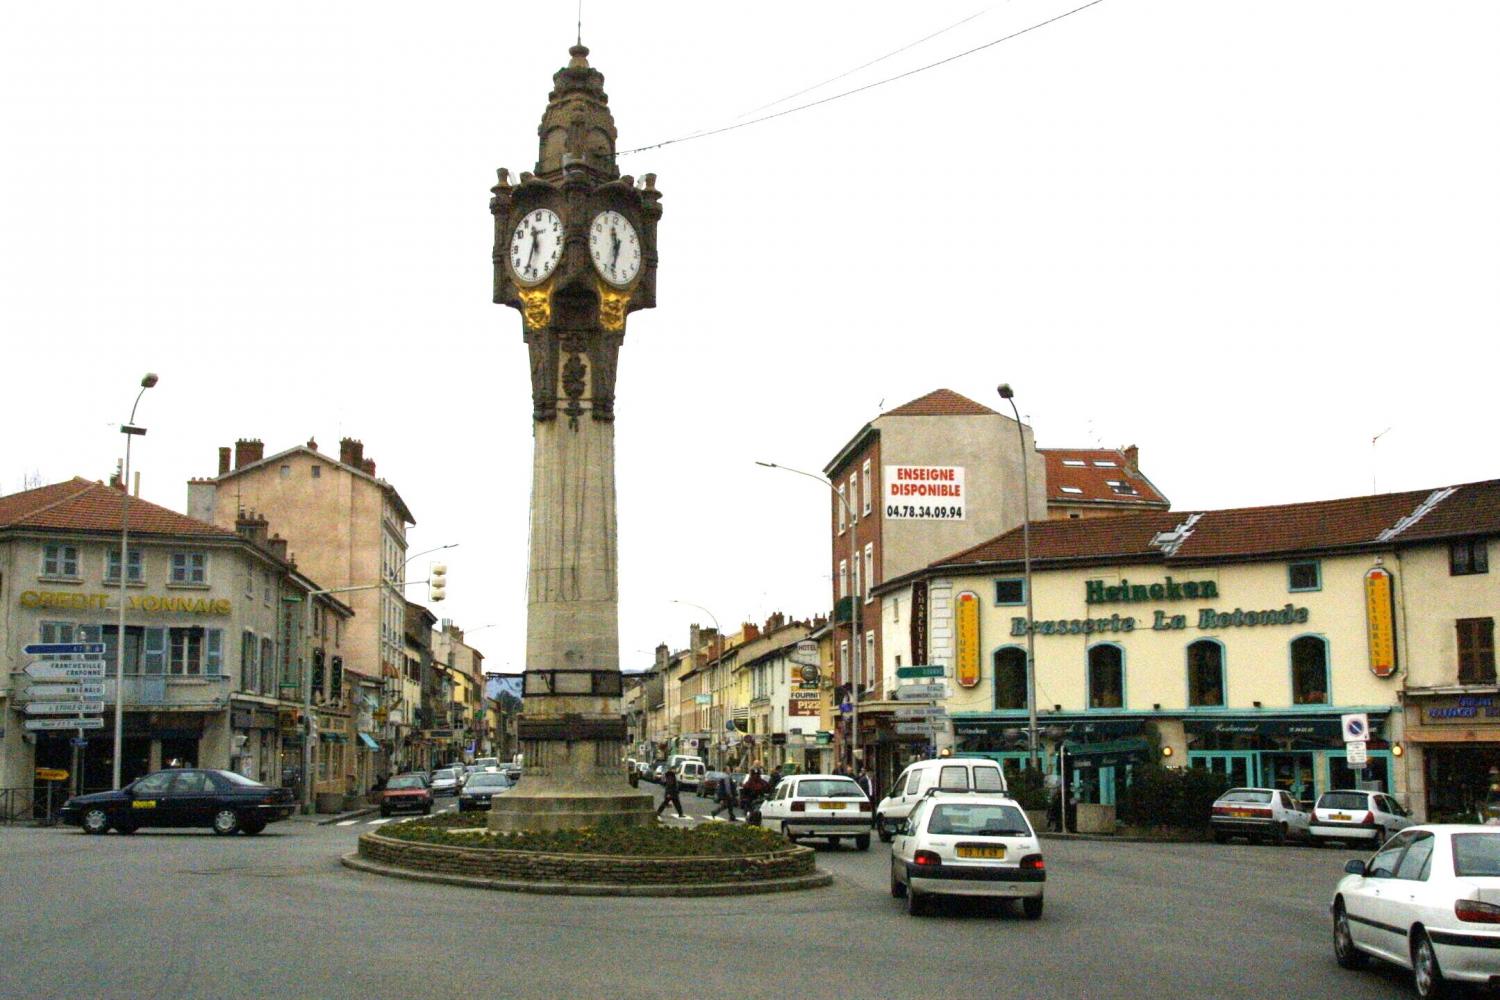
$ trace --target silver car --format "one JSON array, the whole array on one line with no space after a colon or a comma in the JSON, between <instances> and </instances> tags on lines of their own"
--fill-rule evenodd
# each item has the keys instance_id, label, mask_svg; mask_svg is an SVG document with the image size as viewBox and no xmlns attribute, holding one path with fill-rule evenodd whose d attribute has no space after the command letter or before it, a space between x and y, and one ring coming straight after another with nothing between
<instances>
[{"instance_id":1,"label":"silver car","mask_svg":"<svg viewBox=\"0 0 1500 1000\"><path fill-rule=\"evenodd\" d=\"M456 794L460 783L460 771L455 768L445 768L434 772L430 786L434 796L449 794Z\"/></svg>"}]
</instances>

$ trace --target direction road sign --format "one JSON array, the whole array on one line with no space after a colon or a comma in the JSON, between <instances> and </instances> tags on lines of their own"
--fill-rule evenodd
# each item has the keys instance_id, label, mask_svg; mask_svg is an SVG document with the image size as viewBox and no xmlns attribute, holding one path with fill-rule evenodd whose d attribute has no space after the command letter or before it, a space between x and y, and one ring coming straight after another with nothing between
<instances>
[{"instance_id":1,"label":"direction road sign","mask_svg":"<svg viewBox=\"0 0 1500 1000\"><path fill-rule=\"evenodd\" d=\"M103 656L106 646L102 643L36 643L23 646L23 652L30 655L57 654L90 655Z\"/></svg>"},{"instance_id":2,"label":"direction road sign","mask_svg":"<svg viewBox=\"0 0 1500 1000\"><path fill-rule=\"evenodd\" d=\"M940 684L920 684L899 686L894 689L895 698L899 701L911 701L940 699L946 697L947 693L946 685Z\"/></svg>"},{"instance_id":3,"label":"direction road sign","mask_svg":"<svg viewBox=\"0 0 1500 1000\"><path fill-rule=\"evenodd\" d=\"M941 719L946 719L946 709L941 706L927 706L916 705L899 707L895 711L896 720Z\"/></svg>"},{"instance_id":4,"label":"direction road sign","mask_svg":"<svg viewBox=\"0 0 1500 1000\"><path fill-rule=\"evenodd\" d=\"M24 694L29 700L60 700L69 698L90 699L103 699L106 688L102 682L54 683L38 683L34 682L25 689Z\"/></svg>"},{"instance_id":5,"label":"direction road sign","mask_svg":"<svg viewBox=\"0 0 1500 1000\"><path fill-rule=\"evenodd\" d=\"M104 710L104 701L37 701L26 704L25 710L28 715L53 715L100 713Z\"/></svg>"},{"instance_id":6,"label":"direction road sign","mask_svg":"<svg viewBox=\"0 0 1500 1000\"><path fill-rule=\"evenodd\" d=\"M928 678L935 677L940 678L946 676L946 668L941 665L916 665L896 668L898 678Z\"/></svg>"},{"instance_id":7,"label":"direction road sign","mask_svg":"<svg viewBox=\"0 0 1500 1000\"><path fill-rule=\"evenodd\" d=\"M39 680L73 680L98 679L104 676L105 667L103 661L66 660L68 661L35 661L24 667L26 675Z\"/></svg>"},{"instance_id":8,"label":"direction road sign","mask_svg":"<svg viewBox=\"0 0 1500 1000\"><path fill-rule=\"evenodd\" d=\"M1364 767L1368 764L1367 745L1365 741L1351 741L1346 744L1346 763L1352 767Z\"/></svg>"},{"instance_id":9,"label":"direction road sign","mask_svg":"<svg viewBox=\"0 0 1500 1000\"><path fill-rule=\"evenodd\" d=\"M102 729L105 721L99 717L77 718L55 718L26 719L24 725L25 729L29 731L83 729Z\"/></svg>"},{"instance_id":10,"label":"direction road sign","mask_svg":"<svg viewBox=\"0 0 1500 1000\"><path fill-rule=\"evenodd\" d=\"M922 723L896 723L894 727L895 731L898 735L914 735L931 737L936 735L936 730L934 726Z\"/></svg>"}]
</instances>

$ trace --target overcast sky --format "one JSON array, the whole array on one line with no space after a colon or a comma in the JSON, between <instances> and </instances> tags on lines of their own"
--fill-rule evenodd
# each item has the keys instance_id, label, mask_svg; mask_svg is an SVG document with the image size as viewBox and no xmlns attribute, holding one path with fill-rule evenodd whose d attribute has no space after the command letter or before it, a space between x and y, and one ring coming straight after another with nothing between
<instances>
[{"instance_id":1,"label":"overcast sky","mask_svg":"<svg viewBox=\"0 0 1500 1000\"><path fill-rule=\"evenodd\" d=\"M1073 15L934 69L775 120L622 158L624 173L657 172L662 198L658 308L630 317L617 394L622 666L645 667L658 641L681 648L702 604L729 630L778 610L804 617L830 608L826 488L752 464L759 458L816 472L872 417L942 386L996 407L995 384L1009 380L1041 447L1140 445L1142 469L1180 510L1271 504L1428 487L1495 477L1493 401L1500 272L1500 3L1238 2L1104 0ZM532 405L519 315L490 302L494 168L533 169L546 94L574 39L577 3L193 3L8 3L0 16L0 334L7 377L0 398L0 490L112 472L141 373L160 373L137 417L151 431L132 452L147 500L184 510L187 478L215 474L216 447L259 436L270 454L315 437L326 454L354 435L415 512L410 551L449 543L449 600L433 610L469 628L490 669L522 670ZM933 63L1064 13L1084 2L910 3L765 0L756 4L584 2L583 39L606 82L624 150L754 118ZM940 31L938 36L791 101L749 113Z\"/></svg>"}]
</instances>

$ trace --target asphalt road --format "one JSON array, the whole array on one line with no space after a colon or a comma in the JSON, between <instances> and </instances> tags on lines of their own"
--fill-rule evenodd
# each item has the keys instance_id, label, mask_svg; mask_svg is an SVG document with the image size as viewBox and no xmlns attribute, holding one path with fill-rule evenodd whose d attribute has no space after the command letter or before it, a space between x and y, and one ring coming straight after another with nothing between
<instances>
[{"instance_id":1,"label":"asphalt road","mask_svg":"<svg viewBox=\"0 0 1500 1000\"><path fill-rule=\"evenodd\" d=\"M541 997L1038 997L1387 998L1413 995L1406 975L1391 968L1346 973L1333 963L1326 903L1349 851L1297 847L1133 844L1049 840L1046 915L1034 923L992 904L961 902L926 918L910 918L888 892L887 848L819 850L819 865L837 876L832 887L791 894L730 898L676 899L527 896L407 882L345 870L337 859L380 820L372 816L337 827L297 819L273 825L259 837L218 838L208 831L164 831L90 838L73 829L0 828L0 997L472 997L478 995ZM706 814L712 805L689 794L682 800L690 813Z\"/></svg>"}]
</instances>

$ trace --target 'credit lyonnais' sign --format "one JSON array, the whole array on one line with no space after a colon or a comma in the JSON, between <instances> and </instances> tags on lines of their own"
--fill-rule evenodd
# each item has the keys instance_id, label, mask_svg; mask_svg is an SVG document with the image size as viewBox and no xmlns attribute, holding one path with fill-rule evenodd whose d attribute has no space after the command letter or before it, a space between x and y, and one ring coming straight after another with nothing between
<instances>
[{"instance_id":1,"label":"'credit lyonnais' sign","mask_svg":"<svg viewBox=\"0 0 1500 1000\"><path fill-rule=\"evenodd\" d=\"M230 600L183 596L129 595L128 607L133 610L152 612L171 612L208 615L228 615L230 611ZM75 610L104 610L108 608L109 595L100 593L57 592L28 590L21 593L19 603L24 608L63 608Z\"/></svg>"}]
</instances>

